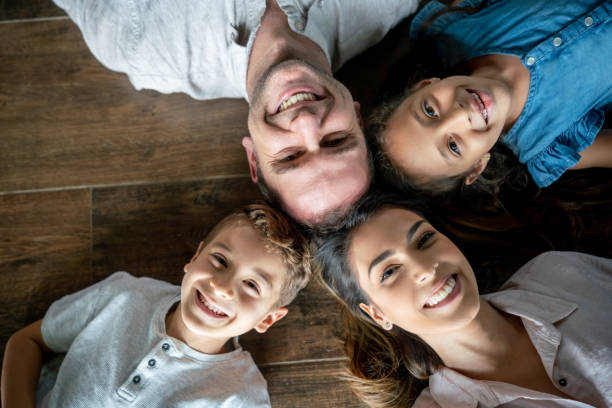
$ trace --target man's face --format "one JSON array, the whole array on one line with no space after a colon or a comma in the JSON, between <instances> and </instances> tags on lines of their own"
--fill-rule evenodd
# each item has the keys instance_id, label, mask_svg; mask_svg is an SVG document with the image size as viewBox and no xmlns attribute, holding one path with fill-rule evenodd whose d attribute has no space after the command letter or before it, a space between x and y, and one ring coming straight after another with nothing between
<instances>
[{"instance_id":1,"label":"man's face","mask_svg":"<svg viewBox=\"0 0 612 408\"><path fill-rule=\"evenodd\" d=\"M365 141L358 115L358 104L354 102L349 92L340 82L302 61L290 60L274 66L259 82L252 96L248 124L251 137L243 139L253 181L258 182L257 164L270 189L277 192L285 210L299 221L316 224L328 213L335 210L346 211L367 189L370 179L370 172Z\"/></svg>"}]
</instances>

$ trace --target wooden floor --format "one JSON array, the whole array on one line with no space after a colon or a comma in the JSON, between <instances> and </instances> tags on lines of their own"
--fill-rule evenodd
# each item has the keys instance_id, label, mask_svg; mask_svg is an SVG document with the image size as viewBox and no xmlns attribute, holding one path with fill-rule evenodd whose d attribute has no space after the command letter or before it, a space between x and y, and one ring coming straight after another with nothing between
<instances>
[{"instance_id":1,"label":"wooden floor","mask_svg":"<svg viewBox=\"0 0 612 408\"><path fill-rule=\"evenodd\" d=\"M0 186L0 346L2 353L9 334L42 316L50 303L62 296L90 285L119 269L180 284L183 265L188 261L206 230L232 209L260 198L250 179L240 140L246 133L247 104L241 100L196 101L184 95L163 95L150 91L136 92L123 74L113 73L99 64L88 51L76 26L47 0L19 2L0 1ZM336 375L346 364L335 336L340 328L336 303L322 288L312 284L291 304L288 316L263 335L248 333L240 341L252 354L267 379L273 407L356 407L361 406Z\"/></svg>"}]
</instances>

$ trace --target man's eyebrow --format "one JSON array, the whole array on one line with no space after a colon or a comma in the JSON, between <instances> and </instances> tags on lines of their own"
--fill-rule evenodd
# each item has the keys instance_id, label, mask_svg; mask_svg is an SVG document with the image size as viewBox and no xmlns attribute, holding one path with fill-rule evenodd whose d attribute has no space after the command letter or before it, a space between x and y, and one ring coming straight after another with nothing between
<instances>
[{"instance_id":1,"label":"man's eyebrow","mask_svg":"<svg viewBox=\"0 0 612 408\"><path fill-rule=\"evenodd\" d=\"M368 269L368 279L370 276L371 272L374 267L383 261L387 258L396 252L392 250L386 250L375 258L371 263ZM410 243L414 235L419 228L425 221L421 219L413 224L406 236L407 243Z\"/></svg>"}]
</instances>

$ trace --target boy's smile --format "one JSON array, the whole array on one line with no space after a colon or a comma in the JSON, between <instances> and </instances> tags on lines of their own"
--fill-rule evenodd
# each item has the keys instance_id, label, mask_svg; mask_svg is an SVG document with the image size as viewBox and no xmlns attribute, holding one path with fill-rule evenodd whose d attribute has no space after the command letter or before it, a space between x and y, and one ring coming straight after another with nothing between
<instances>
[{"instance_id":1,"label":"boy's smile","mask_svg":"<svg viewBox=\"0 0 612 408\"><path fill-rule=\"evenodd\" d=\"M277 307L286 272L286 266L279 255L268 250L261 235L247 221L239 219L222 227L214 237L205 244L201 243L196 254L185 267L185 273L181 287L181 301L169 322L168 334L178 338L193 348L210 353L218 352L229 339L247 332L254 328L262 333L277 320L283 317L287 309Z\"/></svg>"}]
</instances>

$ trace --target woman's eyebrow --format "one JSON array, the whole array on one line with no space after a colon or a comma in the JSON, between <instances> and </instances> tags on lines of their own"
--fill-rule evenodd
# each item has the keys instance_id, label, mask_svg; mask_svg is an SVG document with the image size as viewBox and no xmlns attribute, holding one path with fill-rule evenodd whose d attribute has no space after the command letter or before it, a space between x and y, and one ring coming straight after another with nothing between
<instances>
[{"instance_id":1,"label":"woman's eyebrow","mask_svg":"<svg viewBox=\"0 0 612 408\"><path fill-rule=\"evenodd\" d=\"M371 263L368 269L368 279L370 276L371 272L374 267L383 261L387 258L396 252L393 250L386 250L375 258ZM426 220L421 219L413 224L406 236L406 241L409 243L418 229Z\"/></svg>"}]
</instances>

